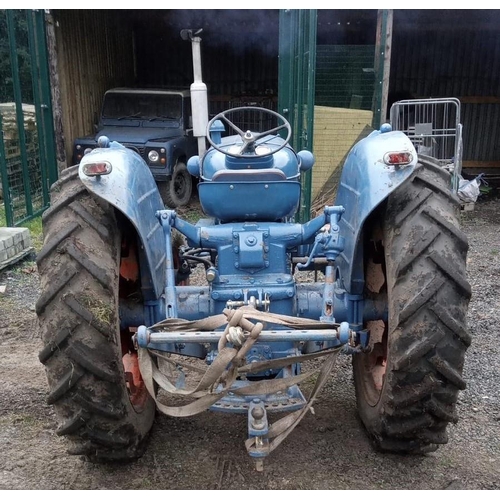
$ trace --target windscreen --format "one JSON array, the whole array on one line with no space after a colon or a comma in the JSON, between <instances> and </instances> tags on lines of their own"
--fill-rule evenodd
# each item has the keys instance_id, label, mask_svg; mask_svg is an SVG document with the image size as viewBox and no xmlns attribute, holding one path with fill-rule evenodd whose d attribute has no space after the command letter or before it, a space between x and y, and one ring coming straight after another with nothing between
<instances>
[{"instance_id":1,"label":"windscreen","mask_svg":"<svg viewBox=\"0 0 500 500\"><path fill-rule=\"evenodd\" d=\"M105 119L133 119L156 120L172 120L179 121L182 116L182 97L178 95L154 93L129 93L118 92L114 93L107 93L104 102L102 116Z\"/></svg>"}]
</instances>

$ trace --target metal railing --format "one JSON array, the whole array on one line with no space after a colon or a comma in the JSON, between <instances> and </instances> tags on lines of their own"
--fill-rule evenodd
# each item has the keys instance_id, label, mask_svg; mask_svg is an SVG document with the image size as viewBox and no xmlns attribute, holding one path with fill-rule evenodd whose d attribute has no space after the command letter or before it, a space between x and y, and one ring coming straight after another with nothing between
<instances>
[{"instance_id":1,"label":"metal railing","mask_svg":"<svg viewBox=\"0 0 500 500\"><path fill-rule=\"evenodd\" d=\"M462 167L462 125L460 121L460 101L455 98L437 98L433 99L418 99L398 101L392 105L390 112L390 120L392 129L404 132L410 139L414 145L417 153L426 155L436 158L443 166L447 166L453 173L453 189L458 189L458 180Z\"/></svg>"}]
</instances>

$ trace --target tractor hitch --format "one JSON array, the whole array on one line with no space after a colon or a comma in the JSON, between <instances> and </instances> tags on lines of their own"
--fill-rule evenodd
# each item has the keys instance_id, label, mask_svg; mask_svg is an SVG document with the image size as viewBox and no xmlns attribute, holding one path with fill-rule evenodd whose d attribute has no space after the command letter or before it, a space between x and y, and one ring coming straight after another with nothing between
<instances>
[{"instance_id":1,"label":"tractor hitch","mask_svg":"<svg viewBox=\"0 0 500 500\"><path fill-rule=\"evenodd\" d=\"M134 337L139 353L140 368L148 391L155 400L160 411L171 416L189 416L207 410L248 414L248 437L246 447L250 457L254 458L257 471L263 469L263 460L293 429L311 407L317 394L327 379L333 367L333 363L342 347L352 342L356 335L347 322L339 324L323 324L319 321L294 318L285 316L256 310L248 305L237 310L225 309L223 315L192 321L171 318L149 328L141 326ZM154 358L163 358L162 350L170 350L172 345L181 344L209 344L213 347L205 359L209 365L197 386L189 391L186 387L182 361L176 368L181 375L174 384L160 371ZM307 401L298 385L312 376L315 372L300 373L300 363L317 358L326 358L313 391ZM170 394L194 396L197 400L184 406L176 407L167 406L156 398L159 387ZM293 346L273 357L266 357L263 348L271 352L267 342ZM311 353L302 353L299 347L315 340L327 348ZM271 426L268 421L268 413L288 413ZM263 330L263 324L268 322L288 327L282 330ZM213 327L222 320L226 326L223 331ZM171 364L176 365L176 360L165 358Z\"/></svg>"},{"instance_id":2,"label":"tractor hitch","mask_svg":"<svg viewBox=\"0 0 500 500\"><path fill-rule=\"evenodd\" d=\"M352 333L347 322L342 322L338 328L303 330L264 330L259 334L259 342L305 342L309 341L322 342L333 342L333 346L341 345L351 341ZM139 347L160 350L163 344L182 343L219 343L224 334L224 331L153 331L142 325L137 329L137 343ZM227 335L227 340L232 341L231 343L236 343L235 339L230 337L234 332L231 330ZM242 340L246 340L250 334L245 333Z\"/></svg>"},{"instance_id":3,"label":"tractor hitch","mask_svg":"<svg viewBox=\"0 0 500 500\"><path fill-rule=\"evenodd\" d=\"M264 464L263 460L270 452L270 447L268 434L269 428L266 409L263 403L259 398L255 398L250 404L248 411L248 434L250 443L254 438L255 446L248 450L249 455L254 459L256 470L262 473Z\"/></svg>"}]
</instances>

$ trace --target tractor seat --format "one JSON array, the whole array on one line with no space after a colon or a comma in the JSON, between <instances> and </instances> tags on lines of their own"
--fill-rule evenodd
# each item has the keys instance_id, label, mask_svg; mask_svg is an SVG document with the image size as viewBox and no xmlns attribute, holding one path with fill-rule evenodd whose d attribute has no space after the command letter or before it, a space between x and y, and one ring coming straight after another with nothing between
<instances>
[{"instance_id":1,"label":"tractor seat","mask_svg":"<svg viewBox=\"0 0 500 500\"><path fill-rule=\"evenodd\" d=\"M283 171L277 168L267 168L269 169L221 170L214 173L210 182L206 180L198 185L200 203L205 214L222 222L235 221L275 221L292 215L296 212L300 198L301 187L298 177L287 177Z\"/></svg>"}]
</instances>

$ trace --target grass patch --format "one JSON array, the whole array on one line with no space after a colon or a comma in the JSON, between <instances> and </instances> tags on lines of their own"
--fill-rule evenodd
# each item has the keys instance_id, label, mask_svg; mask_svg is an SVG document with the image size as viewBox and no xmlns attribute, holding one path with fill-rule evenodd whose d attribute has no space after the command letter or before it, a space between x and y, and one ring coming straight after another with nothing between
<instances>
[{"instance_id":1,"label":"grass patch","mask_svg":"<svg viewBox=\"0 0 500 500\"><path fill-rule=\"evenodd\" d=\"M35 218L25 222L19 227L25 227L29 229L31 237L32 244L35 249L35 252L38 253L42 249L43 243L43 235L42 218L43 217L39 216Z\"/></svg>"},{"instance_id":2,"label":"grass patch","mask_svg":"<svg viewBox=\"0 0 500 500\"><path fill-rule=\"evenodd\" d=\"M37 254L40 251L43 245L43 236L42 219L41 215L27 221L25 221L17 227L24 227L29 229L33 246ZM0 227L7 227L7 223L5 211L5 207L2 200L0 203Z\"/></svg>"},{"instance_id":3,"label":"grass patch","mask_svg":"<svg viewBox=\"0 0 500 500\"><path fill-rule=\"evenodd\" d=\"M0 418L0 424L3 428L3 426L12 425L24 428L33 429L41 425L41 422L32 415L24 413L10 413L1 417Z\"/></svg>"},{"instance_id":4,"label":"grass patch","mask_svg":"<svg viewBox=\"0 0 500 500\"><path fill-rule=\"evenodd\" d=\"M200 218L207 217L203 213L200 207L192 207L186 206L188 207L177 207L176 211L179 217L193 224L196 224Z\"/></svg>"},{"instance_id":5,"label":"grass patch","mask_svg":"<svg viewBox=\"0 0 500 500\"><path fill-rule=\"evenodd\" d=\"M96 320L105 325L111 326L113 321L113 314L114 312L108 303L104 301L98 299L87 295L82 295L77 298L91 313Z\"/></svg>"},{"instance_id":6,"label":"grass patch","mask_svg":"<svg viewBox=\"0 0 500 500\"><path fill-rule=\"evenodd\" d=\"M31 415L23 414L17 414L13 420L13 423L24 427L33 427L37 422L35 418Z\"/></svg>"},{"instance_id":7,"label":"grass patch","mask_svg":"<svg viewBox=\"0 0 500 500\"><path fill-rule=\"evenodd\" d=\"M26 276L37 272L37 267L33 260L28 258L24 258L16 263L16 265L11 268L10 272L18 278L21 278Z\"/></svg>"}]
</instances>

